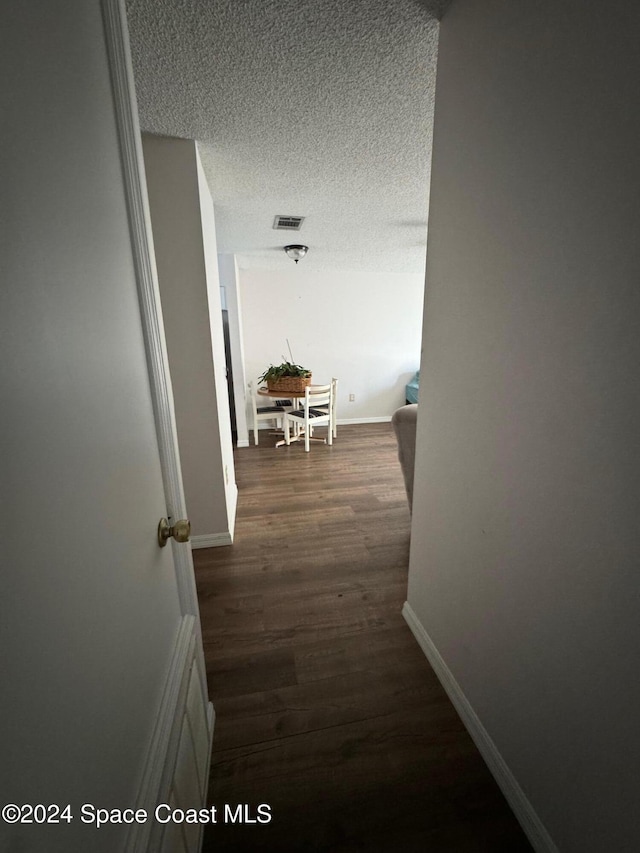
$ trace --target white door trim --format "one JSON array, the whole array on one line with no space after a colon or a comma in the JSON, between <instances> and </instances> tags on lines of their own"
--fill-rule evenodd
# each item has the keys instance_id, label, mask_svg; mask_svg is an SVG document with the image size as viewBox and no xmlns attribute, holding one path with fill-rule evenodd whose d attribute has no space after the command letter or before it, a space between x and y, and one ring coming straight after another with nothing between
<instances>
[{"instance_id":1,"label":"white door trim","mask_svg":"<svg viewBox=\"0 0 640 853\"><path fill-rule=\"evenodd\" d=\"M182 480L172 391L154 251L139 124L124 0L102 0L103 14L122 158L123 174L128 207L131 238L144 338L167 509L167 516L177 520L187 516ZM187 546L172 542L182 612L195 615L199 631L199 613L191 553Z\"/></svg>"},{"instance_id":2,"label":"white door trim","mask_svg":"<svg viewBox=\"0 0 640 853\"><path fill-rule=\"evenodd\" d=\"M178 519L187 517L177 438L174 406L156 267L143 157L124 0L101 0L121 154L132 250L149 380L168 518ZM189 774L197 773L196 765L177 767L176 750L181 731L186 731L185 692L191 661L195 667L200 688L198 695L209 732L192 746L204 763L207 777L214 717L213 710L206 700L208 695L200 619L191 548L171 540L179 600L183 618L143 773L142 783L138 795L141 806L149 811L163 799L167 802L178 774L183 771ZM149 821L133 831L128 839L127 850L144 852L158 849L162 827ZM201 791L201 802L194 805L203 807L207 793ZM196 847L201 846L201 832Z\"/></svg>"},{"instance_id":3,"label":"white door trim","mask_svg":"<svg viewBox=\"0 0 640 853\"><path fill-rule=\"evenodd\" d=\"M125 847L125 853L142 853L154 847L151 843L163 829L153 818L156 806L169 802L172 782L185 708L190 666L193 662L196 643L194 633L195 625L194 616L187 615L181 622L154 729L135 806L136 809L144 809L149 817L145 822L132 824Z\"/></svg>"}]
</instances>

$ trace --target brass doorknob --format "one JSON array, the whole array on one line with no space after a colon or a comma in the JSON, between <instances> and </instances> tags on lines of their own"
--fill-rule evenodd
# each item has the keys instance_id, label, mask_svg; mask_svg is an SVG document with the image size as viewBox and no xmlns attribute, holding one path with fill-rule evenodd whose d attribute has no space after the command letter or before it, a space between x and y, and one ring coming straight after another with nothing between
<instances>
[{"instance_id":1,"label":"brass doorknob","mask_svg":"<svg viewBox=\"0 0 640 853\"><path fill-rule=\"evenodd\" d=\"M183 543L188 542L190 538L191 527L190 523L186 518L175 522L172 527L166 518L162 518L159 523L158 528L158 542L160 547L164 547L167 543L168 539L172 537L178 542Z\"/></svg>"}]
</instances>

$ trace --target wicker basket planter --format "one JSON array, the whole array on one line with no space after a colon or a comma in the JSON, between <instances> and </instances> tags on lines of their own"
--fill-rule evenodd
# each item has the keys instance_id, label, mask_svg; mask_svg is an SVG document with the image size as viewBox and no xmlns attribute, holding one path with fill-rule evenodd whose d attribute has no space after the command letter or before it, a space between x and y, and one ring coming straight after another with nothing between
<instances>
[{"instance_id":1,"label":"wicker basket planter","mask_svg":"<svg viewBox=\"0 0 640 853\"><path fill-rule=\"evenodd\" d=\"M275 379L267 379L266 381L268 390L280 393L294 395L304 395L306 386L311 385L311 376L306 377L292 376L286 376Z\"/></svg>"}]
</instances>

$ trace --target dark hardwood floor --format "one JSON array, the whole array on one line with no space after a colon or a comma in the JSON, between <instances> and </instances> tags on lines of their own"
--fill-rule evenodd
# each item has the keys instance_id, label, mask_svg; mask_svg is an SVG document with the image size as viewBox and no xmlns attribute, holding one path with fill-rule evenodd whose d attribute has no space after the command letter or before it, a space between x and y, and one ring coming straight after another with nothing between
<instances>
[{"instance_id":1,"label":"dark hardwood floor","mask_svg":"<svg viewBox=\"0 0 640 853\"><path fill-rule=\"evenodd\" d=\"M274 449L275 438L263 431L260 446L238 449L235 454L239 499L234 546L194 551L210 695L216 711L209 800L218 807L218 822L205 831L204 851L459 851L463 853L515 853L532 850L400 613L406 596L410 520L391 424L340 426L334 447L314 443L307 455L301 445ZM248 804L247 816L255 820L259 804L268 804L272 818L269 823L224 823L224 805Z\"/></svg>"}]
</instances>

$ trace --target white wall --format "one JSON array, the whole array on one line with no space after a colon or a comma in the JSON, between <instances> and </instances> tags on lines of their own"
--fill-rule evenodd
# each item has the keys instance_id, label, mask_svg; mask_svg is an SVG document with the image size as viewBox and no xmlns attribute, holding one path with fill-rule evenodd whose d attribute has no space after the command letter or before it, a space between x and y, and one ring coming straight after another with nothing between
<instances>
[{"instance_id":1,"label":"white wall","mask_svg":"<svg viewBox=\"0 0 640 853\"><path fill-rule=\"evenodd\" d=\"M229 543L233 532L237 491L235 484L226 380L213 208L200 166L195 142L143 134L143 146L159 282L174 395L177 427L186 501L192 528L193 546Z\"/></svg>"},{"instance_id":2,"label":"white wall","mask_svg":"<svg viewBox=\"0 0 640 853\"><path fill-rule=\"evenodd\" d=\"M232 536L235 522L237 498L237 488L235 480L229 397L226 370L226 361L222 321L222 310L214 211L213 202L204 172L197 146L195 152L197 171L199 202L201 221L201 236L203 241L206 285L208 302L210 338L215 381L218 435L221 451L224 493L229 531Z\"/></svg>"},{"instance_id":3,"label":"white wall","mask_svg":"<svg viewBox=\"0 0 640 853\"><path fill-rule=\"evenodd\" d=\"M338 421L388 420L395 409L404 404L404 387L419 366L424 282L421 275L365 273L306 272L303 261L296 265L283 253L282 269L278 271L240 270L239 276L242 301L246 372L247 380L255 380L269 365L289 358L286 339L290 342L295 361L312 370L314 383L328 382L334 376L339 379ZM347 402L350 393L355 394L355 402Z\"/></svg>"},{"instance_id":4,"label":"white wall","mask_svg":"<svg viewBox=\"0 0 640 853\"><path fill-rule=\"evenodd\" d=\"M639 611L640 409L640 215L639 6L622 0L604 5L592 1L454 0L441 25L429 229L423 358L408 602L540 819L562 853L596 853L637 850L640 843L640 811L637 806L640 753Z\"/></svg>"}]
</instances>

